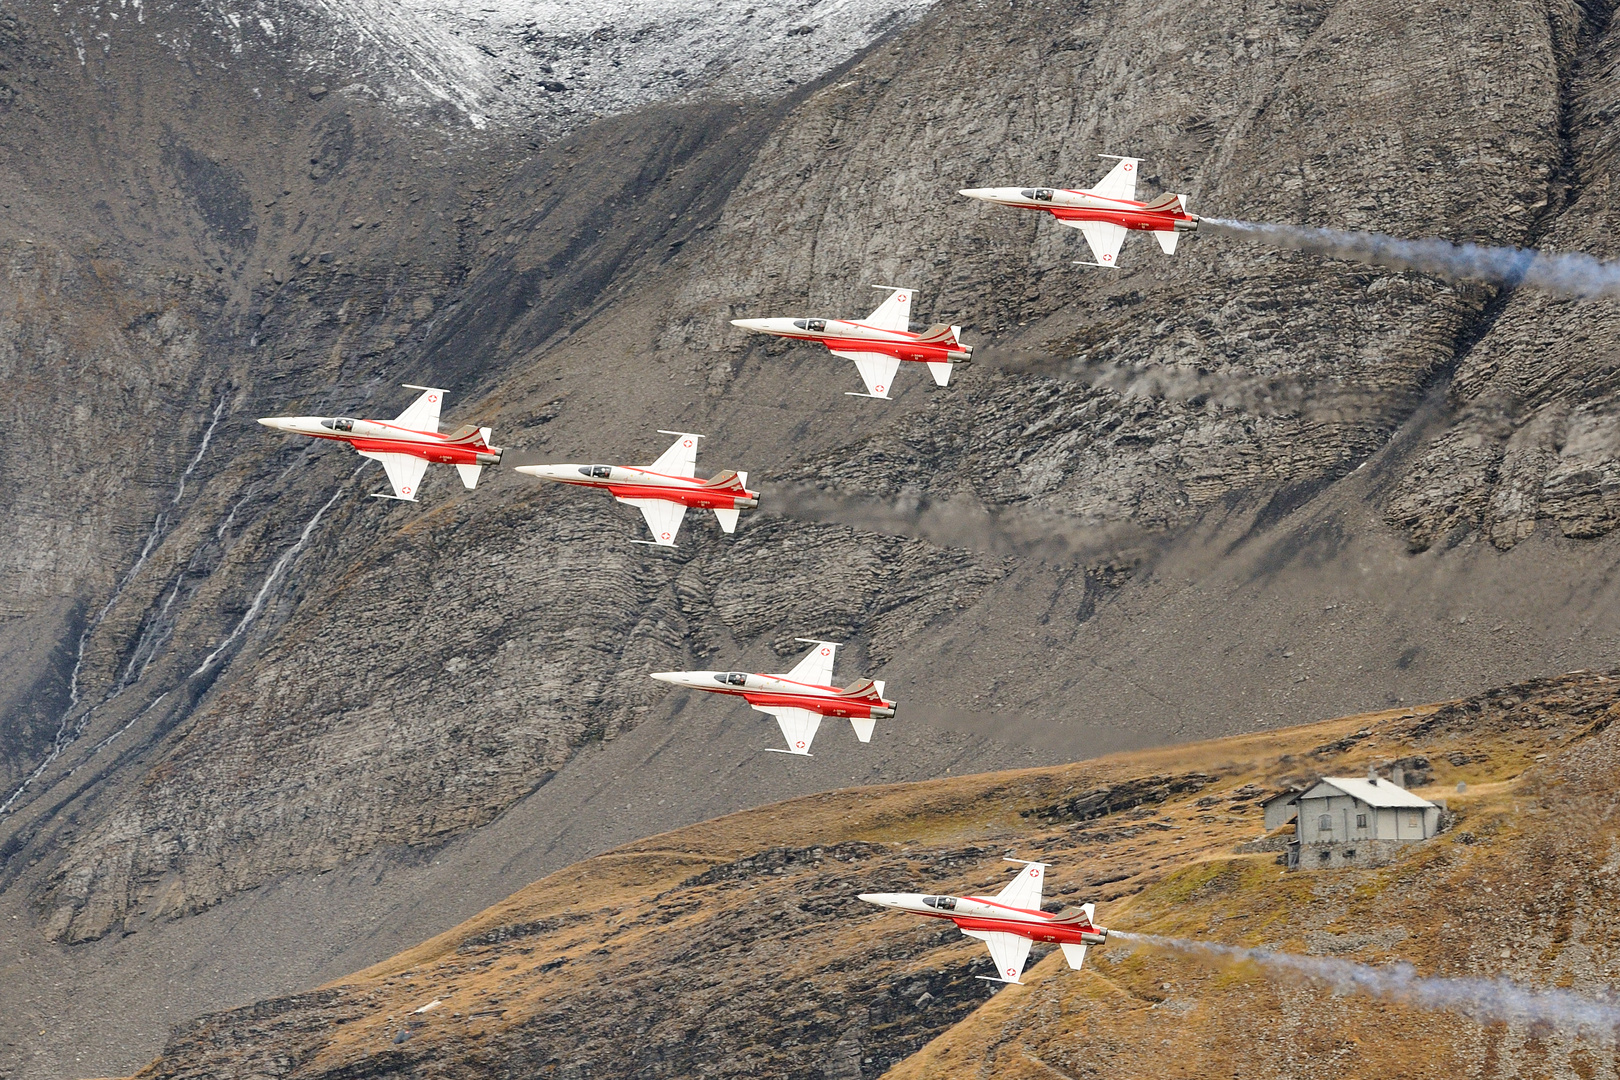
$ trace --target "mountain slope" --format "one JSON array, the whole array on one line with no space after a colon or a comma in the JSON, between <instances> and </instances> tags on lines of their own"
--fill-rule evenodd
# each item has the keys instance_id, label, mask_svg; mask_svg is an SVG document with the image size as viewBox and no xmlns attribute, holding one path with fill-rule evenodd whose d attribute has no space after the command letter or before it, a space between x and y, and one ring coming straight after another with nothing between
<instances>
[{"instance_id":1,"label":"mountain slope","mask_svg":"<svg viewBox=\"0 0 1620 1080\"><path fill-rule=\"evenodd\" d=\"M686 97L594 121L469 123L455 106L405 107L305 8L266 15L290 37L212 35L219 10L8 8L1 24L6 346L17 426L47 441L6 443L8 548L0 566L1 910L21 930L0 971L27 1005L0 1023L31 1076L49 1074L106 1027L104 1072L130 1067L155 1049L172 1013L273 996L354 970L460 921L527 881L636 836L797 793L1043 762L1447 696L1613 657L1616 543L1605 516L1605 307L1555 304L1192 236L1172 261L1132 241L1117 275L1072 271L1073 232L951 197L965 183L1090 180L1106 151L1144 154L1152 188L1189 192L1194 211L1526 243L1584 243L1606 184L1602 88L1610 42L1607 8L1498 2L1451 13L1287 3L1232 14L1193 4L940 7L783 98ZM451 422L481 420L522 460L652 460L665 427L706 432L704 467L744 467L767 484L767 504L729 538L696 519L673 556L633 545L640 524L624 509L497 472L472 493L433 473L422 507L383 505L354 457L265 433L255 415L398 411L403 382L447 387ZM775 667L805 634L846 640L840 671L885 677L904 710L867 748L833 737L808 770L759 764L765 729L750 712L655 689L637 672L688 666ZM865 283L902 279L920 291L919 316L967 323L980 359L941 391L913 372L892 404L843 397L855 377L841 359L735 333L729 316L866 311ZM1579 500L1520 499L1506 533L1479 509L1517 445ZM1473 401L1496 372L1526 389L1538 425L1477 429ZM309 44L343 46L311 68Z\"/></svg>"},{"instance_id":2,"label":"mountain slope","mask_svg":"<svg viewBox=\"0 0 1620 1080\"><path fill-rule=\"evenodd\" d=\"M1592 809L1608 800L1615 760L1611 722L1620 708L1613 676L1579 674L1501 689L1476 698L1066 766L830 793L741 813L628 845L552 875L422 946L319 990L182 1024L143 1077L476 1075L641 1076L821 1076L1039 1074L1044 1067L1102 1076L1195 1075L1240 1058L1260 1075L1290 1075L1303 1058L1353 1076L1394 1061L1418 1075L1487 1075L1479 1050L1508 1070L1538 1062L1575 1068L1599 1046L1406 1009L1136 950L1116 940L1092 951L1092 967L1075 975L1051 947L1040 946L1023 986L992 990L972 977L990 966L982 946L951 929L868 907L858 891L984 891L1007 878L1002 851L1052 862L1050 901L1100 901L1102 921L1114 927L1369 960L1397 956L1444 975L1498 974L1600 994L1611 960L1612 917L1604 898L1614 825ZM1259 795L1319 772L1354 775L1397 758L1457 815L1450 833L1407 849L1388 869L1279 874L1274 851L1233 855L1234 846L1261 834ZM1427 1050L1414 1061L1409 1040L1421 1030Z\"/></svg>"}]
</instances>

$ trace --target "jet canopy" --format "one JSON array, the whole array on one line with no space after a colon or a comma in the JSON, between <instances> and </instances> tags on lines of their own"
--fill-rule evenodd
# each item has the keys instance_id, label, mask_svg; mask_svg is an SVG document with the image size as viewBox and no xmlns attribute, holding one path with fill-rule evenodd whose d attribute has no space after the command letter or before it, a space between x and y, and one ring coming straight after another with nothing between
<instances>
[{"instance_id":1,"label":"jet canopy","mask_svg":"<svg viewBox=\"0 0 1620 1080\"><path fill-rule=\"evenodd\" d=\"M808 320L794 320L793 325L798 328L818 332L824 332L826 329L826 321L819 319L810 319Z\"/></svg>"},{"instance_id":2,"label":"jet canopy","mask_svg":"<svg viewBox=\"0 0 1620 1080\"><path fill-rule=\"evenodd\" d=\"M611 467L604 465L592 465L588 466L581 466L578 470L581 475L588 477L606 479L610 477L611 473Z\"/></svg>"},{"instance_id":3,"label":"jet canopy","mask_svg":"<svg viewBox=\"0 0 1620 1080\"><path fill-rule=\"evenodd\" d=\"M748 677L746 673L738 672L730 672L726 673L717 673L713 676L716 681L720 683L735 686L744 686Z\"/></svg>"},{"instance_id":4,"label":"jet canopy","mask_svg":"<svg viewBox=\"0 0 1620 1080\"><path fill-rule=\"evenodd\" d=\"M1019 192L1023 198L1039 201L1051 201L1054 193L1052 189L1023 189Z\"/></svg>"},{"instance_id":5,"label":"jet canopy","mask_svg":"<svg viewBox=\"0 0 1620 1080\"><path fill-rule=\"evenodd\" d=\"M942 910L954 910L957 903L957 898L949 896L924 896L922 900L923 904Z\"/></svg>"},{"instance_id":6,"label":"jet canopy","mask_svg":"<svg viewBox=\"0 0 1620 1080\"><path fill-rule=\"evenodd\" d=\"M324 419L320 421L321 425L329 429L340 432L352 432L356 420L350 418L338 417L340 418Z\"/></svg>"}]
</instances>

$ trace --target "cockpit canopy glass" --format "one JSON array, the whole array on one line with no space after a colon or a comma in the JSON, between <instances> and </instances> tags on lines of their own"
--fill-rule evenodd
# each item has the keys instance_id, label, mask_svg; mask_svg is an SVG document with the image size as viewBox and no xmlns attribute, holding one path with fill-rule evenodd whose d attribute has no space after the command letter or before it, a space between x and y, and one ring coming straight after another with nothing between
<instances>
[{"instance_id":1,"label":"cockpit canopy glass","mask_svg":"<svg viewBox=\"0 0 1620 1080\"><path fill-rule=\"evenodd\" d=\"M807 329L813 332L824 332L826 329L826 321L819 319L811 319L806 321Z\"/></svg>"},{"instance_id":2,"label":"cockpit canopy glass","mask_svg":"<svg viewBox=\"0 0 1620 1080\"><path fill-rule=\"evenodd\" d=\"M727 673L717 673L713 676L717 682L741 687L745 684L748 677L746 673L736 672L729 672Z\"/></svg>"},{"instance_id":3,"label":"cockpit canopy glass","mask_svg":"<svg viewBox=\"0 0 1620 1080\"><path fill-rule=\"evenodd\" d=\"M954 910L956 906L956 898L948 896L924 896L923 903L928 906L936 908L940 910Z\"/></svg>"},{"instance_id":4,"label":"cockpit canopy glass","mask_svg":"<svg viewBox=\"0 0 1620 1080\"><path fill-rule=\"evenodd\" d=\"M611 475L611 467L604 465L579 466L578 472L584 476L593 478L608 479Z\"/></svg>"},{"instance_id":5,"label":"cockpit canopy glass","mask_svg":"<svg viewBox=\"0 0 1620 1080\"><path fill-rule=\"evenodd\" d=\"M322 420L321 425L333 430L343 432L349 432L353 430L354 420L350 418L339 418Z\"/></svg>"},{"instance_id":6,"label":"cockpit canopy glass","mask_svg":"<svg viewBox=\"0 0 1620 1080\"><path fill-rule=\"evenodd\" d=\"M1051 201L1054 193L1052 189L1023 189L1019 192L1024 198L1039 201Z\"/></svg>"}]
</instances>

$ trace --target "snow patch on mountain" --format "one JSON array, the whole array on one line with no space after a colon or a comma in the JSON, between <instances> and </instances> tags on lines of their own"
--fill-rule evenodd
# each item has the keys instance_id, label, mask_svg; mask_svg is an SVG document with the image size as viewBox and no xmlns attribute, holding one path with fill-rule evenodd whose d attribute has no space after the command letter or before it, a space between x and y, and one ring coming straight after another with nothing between
<instances>
[{"instance_id":1,"label":"snow patch on mountain","mask_svg":"<svg viewBox=\"0 0 1620 1080\"><path fill-rule=\"evenodd\" d=\"M696 92L743 96L774 95L817 76L850 58L877 38L920 17L933 0L622 0L493 0L465 5L445 0L318 0L379 25L410 27L410 38L426 55L413 56L403 69L417 83L432 85L471 115L557 127ZM333 19L349 17L334 10Z\"/></svg>"},{"instance_id":2,"label":"snow patch on mountain","mask_svg":"<svg viewBox=\"0 0 1620 1080\"><path fill-rule=\"evenodd\" d=\"M177 53L196 56L195 47L211 41L215 64L231 63L245 51L264 49L307 71L311 92L342 91L383 95L405 110L441 107L481 128L488 122L521 125L552 136L592 119L687 95L770 96L826 73L886 33L918 20L934 0L469 0L207 0L160 33ZM75 8L71 36L82 64L113 47L114 35L146 20L139 0L109 0Z\"/></svg>"}]
</instances>

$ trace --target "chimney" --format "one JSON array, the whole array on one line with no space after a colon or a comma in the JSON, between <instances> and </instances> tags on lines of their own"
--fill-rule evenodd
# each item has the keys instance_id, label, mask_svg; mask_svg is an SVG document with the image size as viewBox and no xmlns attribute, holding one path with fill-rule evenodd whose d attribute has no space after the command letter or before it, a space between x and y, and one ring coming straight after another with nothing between
<instances>
[{"instance_id":1,"label":"chimney","mask_svg":"<svg viewBox=\"0 0 1620 1080\"><path fill-rule=\"evenodd\" d=\"M1397 765L1392 768L1390 781L1396 786L1403 789L1406 787L1404 767Z\"/></svg>"},{"instance_id":2,"label":"chimney","mask_svg":"<svg viewBox=\"0 0 1620 1080\"><path fill-rule=\"evenodd\" d=\"M1376 785L1380 782L1375 765L1369 765L1367 772L1367 780L1369 784Z\"/></svg>"}]
</instances>

